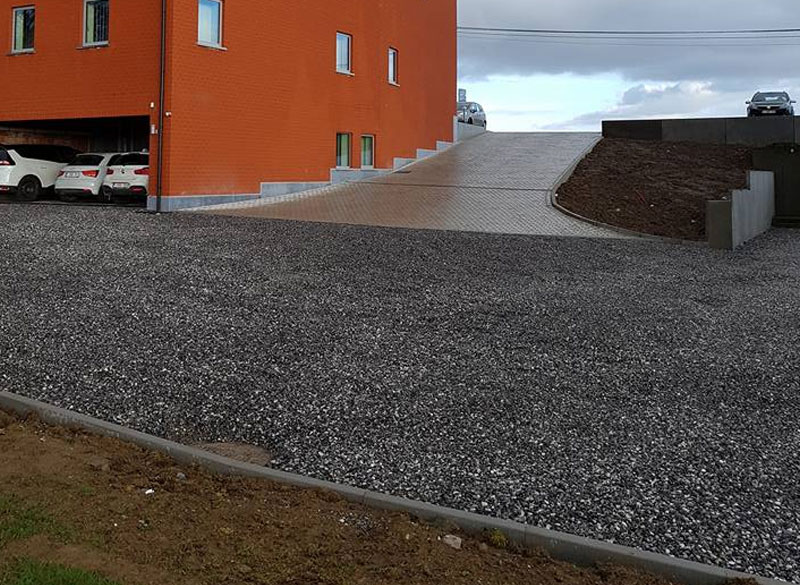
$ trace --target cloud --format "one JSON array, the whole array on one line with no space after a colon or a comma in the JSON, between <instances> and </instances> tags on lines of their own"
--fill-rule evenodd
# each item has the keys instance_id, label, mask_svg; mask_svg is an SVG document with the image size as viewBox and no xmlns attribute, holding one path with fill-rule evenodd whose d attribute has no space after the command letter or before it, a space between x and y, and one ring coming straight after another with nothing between
<instances>
[{"instance_id":1,"label":"cloud","mask_svg":"<svg viewBox=\"0 0 800 585\"><path fill-rule=\"evenodd\" d=\"M630 81L647 80L681 80L699 79L741 87L768 86L780 79L797 77L797 56L800 52L800 38L776 39L772 47L757 38L712 45L708 41L663 42L652 44L619 40L610 45L584 39L558 39L557 43L545 42L541 39L519 38L510 40L462 37L460 43L460 76L466 80L484 79L492 75L578 74L585 75L612 73ZM797 0L671 0L460 0L460 25L529 28L609 30L653 30L744 29L800 26Z\"/></svg>"},{"instance_id":2,"label":"cloud","mask_svg":"<svg viewBox=\"0 0 800 585\"><path fill-rule=\"evenodd\" d=\"M800 52L800 34L768 41L750 38L714 43L703 39L653 42L615 39L601 43L591 39L559 38L553 43L541 38L490 38L460 37L459 76L462 84L483 87L498 79L511 77L528 78L567 76L586 79L604 77L618 79L620 93L616 104L601 111L594 111L557 123L556 119L572 117L563 110L550 116L549 128L596 128L601 119L629 117L664 117L710 115L740 115L743 111L743 102L758 89L785 89L800 96L800 69L797 65ZM700 30L782 28L800 28L800 12L796 0L459 0L459 23L464 26L577 30ZM603 104L591 94L592 84L586 82L585 110L596 110ZM497 103L498 110L513 110L507 104Z\"/></svg>"}]
</instances>

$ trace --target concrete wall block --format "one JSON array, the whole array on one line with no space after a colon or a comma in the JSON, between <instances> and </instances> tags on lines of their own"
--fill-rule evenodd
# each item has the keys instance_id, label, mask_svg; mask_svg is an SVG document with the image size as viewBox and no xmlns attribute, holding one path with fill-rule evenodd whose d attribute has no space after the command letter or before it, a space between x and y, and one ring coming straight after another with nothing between
<instances>
[{"instance_id":1,"label":"concrete wall block","mask_svg":"<svg viewBox=\"0 0 800 585\"><path fill-rule=\"evenodd\" d=\"M732 250L769 230L775 216L775 180L774 173L767 171L750 171L749 176L749 189L732 191L731 199L707 202L707 234L711 248Z\"/></svg>"},{"instance_id":2,"label":"concrete wall block","mask_svg":"<svg viewBox=\"0 0 800 585\"><path fill-rule=\"evenodd\" d=\"M331 169L330 174L330 184L335 185L348 182L354 182L361 181L382 176L391 172L387 169Z\"/></svg>"},{"instance_id":3,"label":"concrete wall block","mask_svg":"<svg viewBox=\"0 0 800 585\"><path fill-rule=\"evenodd\" d=\"M726 120L719 118L717 119L668 120L663 120L663 140L670 142L687 142L713 144L726 144Z\"/></svg>"},{"instance_id":4,"label":"concrete wall block","mask_svg":"<svg viewBox=\"0 0 800 585\"><path fill-rule=\"evenodd\" d=\"M795 138L794 121L791 117L758 117L756 118L730 118L726 120L726 144L760 147L793 142Z\"/></svg>"},{"instance_id":5,"label":"concrete wall block","mask_svg":"<svg viewBox=\"0 0 800 585\"><path fill-rule=\"evenodd\" d=\"M260 184L260 198L266 198L277 197L290 194L302 192L327 186L330 183L324 182L264 182Z\"/></svg>"},{"instance_id":6,"label":"concrete wall block","mask_svg":"<svg viewBox=\"0 0 800 585\"><path fill-rule=\"evenodd\" d=\"M614 120L612 121L603 121L603 138L615 138L641 140L648 140L659 141L663 139L663 120Z\"/></svg>"},{"instance_id":7,"label":"concrete wall block","mask_svg":"<svg viewBox=\"0 0 800 585\"><path fill-rule=\"evenodd\" d=\"M436 146L436 150L440 152L449 149L453 144L452 142L442 141L437 141Z\"/></svg>"},{"instance_id":8,"label":"concrete wall block","mask_svg":"<svg viewBox=\"0 0 800 585\"><path fill-rule=\"evenodd\" d=\"M456 141L458 142L477 137L485 133L486 129L482 127L461 123L460 122L456 124Z\"/></svg>"},{"instance_id":9,"label":"concrete wall block","mask_svg":"<svg viewBox=\"0 0 800 585\"><path fill-rule=\"evenodd\" d=\"M418 160L426 159L437 154L438 152L437 150L423 149L417 149L416 154Z\"/></svg>"},{"instance_id":10,"label":"concrete wall block","mask_svg":"<svg viewBox=\"0 0 800 585\"><path fill-rule=\"evenodd\" d=\"M396 171L416 161L416 159L412 158L394 158L393 170Z\"/></svg>"}]
</instances>

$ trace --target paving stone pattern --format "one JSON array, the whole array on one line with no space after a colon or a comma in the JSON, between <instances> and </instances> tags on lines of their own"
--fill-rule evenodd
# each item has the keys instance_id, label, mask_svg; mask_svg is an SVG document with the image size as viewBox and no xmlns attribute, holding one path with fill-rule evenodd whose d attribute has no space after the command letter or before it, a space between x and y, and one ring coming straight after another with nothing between
<instances>
[{"instance_id":1,"label":"paving stone pattern","mask_svg":"<svg viewBox=\"0 0 800 585\"><path fill-rule=\"evenodd\" d=\"M774 231L734 253L650 241L517 236L365 227L186 214L154 216L123 209L0 205L0 387L168 438L191 442L251 443L274 453L276 467L335 481L800 582L800 380L800 237L794 231Z\"/></svg>"},{"instance_id":2,"label":"paving stone pattern","mask_svg":"<svg viewBox=\"0 0 800 585\"><path fill-rule=\"evenodd\" d=\"M445 152L407 167L397 173L368 181L328 187L277 202L254 201L215 207L204 212L227 215L378 226L516 234L594 237L620 237L617 233L582 223L555 210L549 203L549 192L563 172L597 139L596 135L579 133L504 134L489 133L459 144Z\"/></svg>"}]
</instances>

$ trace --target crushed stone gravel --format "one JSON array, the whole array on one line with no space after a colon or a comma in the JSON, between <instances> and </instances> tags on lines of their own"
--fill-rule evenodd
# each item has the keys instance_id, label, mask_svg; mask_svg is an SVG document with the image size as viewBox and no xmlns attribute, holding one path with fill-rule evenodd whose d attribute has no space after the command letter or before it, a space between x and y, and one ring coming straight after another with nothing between
<instances>
[{"instance_id":1,"label":"crushed stone gravel","mask_svg":"<svg viewBox=\"0 0 800 585\"><path fill-rule=\"evenodd\" d=\"M370 228L189 215L152 216L129 209L0 205L0 388L165 437L188 442L252 443L269 451L277 468L800 583L800 239L797 232L776 230L735 253L653 242L511 236Z\"/></svg>"}]
</instances>

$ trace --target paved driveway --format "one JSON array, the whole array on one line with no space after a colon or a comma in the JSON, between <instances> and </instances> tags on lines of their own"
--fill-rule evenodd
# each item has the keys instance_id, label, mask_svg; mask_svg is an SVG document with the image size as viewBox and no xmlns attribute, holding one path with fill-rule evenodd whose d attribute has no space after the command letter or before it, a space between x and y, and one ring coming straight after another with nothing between
<instances>
[{"instance_id":1,"label":"paved driveway","mask_svg":"<svg viewBox=\"0 0 800 585\"><path fill-rule=\"evenodd\" d=\"M619 237L616 233L582 223L558 212L549 204L549 194L562 174L597 138L596 134L573 133L501 134L490 133L455 146L446 152L408 167L397 173L369 181L335 186L309 192L291 200L271 203L262 200L216 207L205 212L226 215L378 226L516 234L597 237Z\"/></svg>"}]
</instances>

